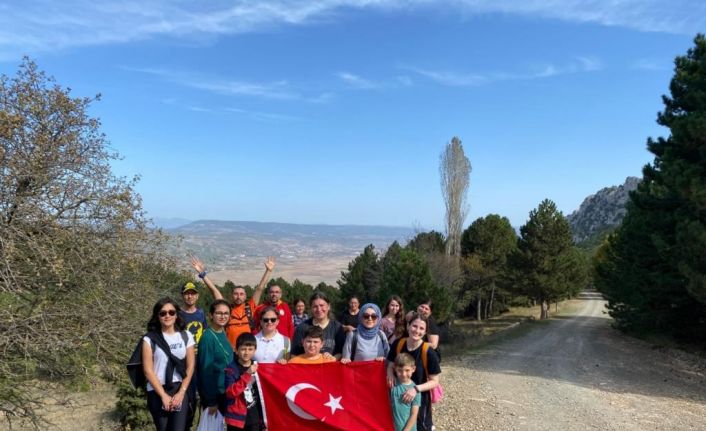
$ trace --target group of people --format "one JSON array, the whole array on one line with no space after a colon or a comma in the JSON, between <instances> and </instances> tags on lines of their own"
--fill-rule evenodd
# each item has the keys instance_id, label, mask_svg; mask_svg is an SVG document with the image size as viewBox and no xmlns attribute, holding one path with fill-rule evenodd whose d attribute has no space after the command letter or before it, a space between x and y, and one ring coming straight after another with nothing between
<instances>
[{"instance_id":1,"label":"group of people","mask_svg":"<svg viewBox=\"0 0 706 431\"><path fill-rule=\"evenodd\" d=\"M265 429L261 398L255 378L258 363L280 363L316 364L338 361L344 364L354 361L387 361L387 377L395 430L433 430L430 392L439 384L440 360L438 353L439 332L431 316L431 301L425 301L413 312L405 313L403 301L398 295L391 296L382 310L374 303L362 304L356 296L349 299L347 308L337 320L331 317L329 300L324 293L317 291L309 298L309 317L303 299L294 300L294 314L282 299L282 288L276 285L264 288L275 266L274 258L267 258L264 275L249 300L243 287L234 287L230 302L224 299L209 277L202 262L192 257L192 265L215 299L209 308L210 323L204 311L197 307L198 291L194 283L188 282L182 287L183 309L172 298L163 298L154 305L142 351L144 373L147 380L147 404L158 431L191 429L198 399L204 415L223 414L228 430L259 431ZM259 303L264 291L267 299Z\"/></svg>"}]
</instances>

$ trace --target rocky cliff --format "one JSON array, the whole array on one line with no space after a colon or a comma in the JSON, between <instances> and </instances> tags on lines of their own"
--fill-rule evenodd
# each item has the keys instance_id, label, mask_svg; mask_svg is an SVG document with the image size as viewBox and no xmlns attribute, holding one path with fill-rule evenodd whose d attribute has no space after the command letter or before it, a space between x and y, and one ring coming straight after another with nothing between
<instances>
[{"instance_id":1,"label":"rocky cliff","mask_svg":"<svg viewBox=\"0 0 706 431\"><path fill-rule=\"evenodd\" d=\"M578 209L567 217L572 230L574 241L580 243L598 234L612 230L620 224L626 212L626 205L629 196L629 192L635 190L641 179L634 177L628 177L623 185L604 188L584 200Z\"/></svg>"}]
</instances>

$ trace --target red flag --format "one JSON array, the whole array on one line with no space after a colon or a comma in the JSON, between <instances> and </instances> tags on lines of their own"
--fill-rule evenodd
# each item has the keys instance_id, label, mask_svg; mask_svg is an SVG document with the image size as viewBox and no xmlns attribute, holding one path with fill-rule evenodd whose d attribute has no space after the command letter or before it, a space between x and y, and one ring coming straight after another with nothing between
<instances>
[{"instance_id":1,"label":"red flag","mask_svg":"<svg viewBox=\"0 0 706 431\"><path fill-rule=\"evenodd\" d=\"M394 429L385 372L385 364L381 361L343 363L337 362L321 364L259 364L257 372L265 410L268 431L324 431L337 430L342 431L357 430L388 431Z\"/></svg>"}]
</instances>

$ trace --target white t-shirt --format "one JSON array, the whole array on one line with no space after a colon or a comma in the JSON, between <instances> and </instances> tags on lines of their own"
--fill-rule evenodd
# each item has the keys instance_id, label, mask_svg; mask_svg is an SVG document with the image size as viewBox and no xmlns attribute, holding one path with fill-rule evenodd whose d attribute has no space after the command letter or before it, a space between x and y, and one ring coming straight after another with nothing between
<instances>
[{"instance_id":1,"label":"white t-shirt","mask_svg":"<svg viewBox=\"0 0 706 431\"><path fill-rule=\"evenodd\" d=\"M269 339L264 338L262 331L255 335L257 343L257 348L253 359L258 362L263 363L274 363L279 359L284 358L285 352L285 337L278 332L273 337Z\"/></svg>"},{"instance_id":2,"label":"white t-shirt","mask_svg":"<svg viewBox=\"0 0 706 431\"><path fill-rule=\"evenodd\" d=\"M193 335L187 330L187 346L184 346L183 338L180 332L177 331L172 334L162 333L168 345L173 356L179 359L184 359L186 355L186 349L195 345ZM167 364L169 360L167 354L156 344L154 344L153 355L153 369L161 385L165 384ZM172 382L182 382L182 377L175 368L173 375ZM152 349L152 342L146 335L142 340ZM147 391L155 390L149 382L147 384Z\"/></svg>"}]
</instances>

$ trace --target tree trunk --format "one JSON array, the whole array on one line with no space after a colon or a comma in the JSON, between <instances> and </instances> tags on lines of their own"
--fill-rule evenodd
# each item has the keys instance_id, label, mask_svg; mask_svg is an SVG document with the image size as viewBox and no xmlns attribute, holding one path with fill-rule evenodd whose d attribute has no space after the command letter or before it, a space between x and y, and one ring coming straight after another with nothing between
<instances>
[{"instance_id":1,"label":"tree trunk","mask_svg":"<svg viewBox=\"0 0 706 431\"><path fill-rule=\"evenodd\" d=\"M541 305L541 312L540 319L543 320L548 318L548 304L546 300L542 300Z\"/></svg>"},{"instance_id":2,"label":"tree trunk","mask_svg":"<svg viewBox=\"0 0 706 431\"><path fill-rule=\"evenodd\" d=\"M480 321L482 320L482 301L481 291L480 287L478 291L477 304L477 320Z\"/></svg>"},{"instance_id":3,"label":"tree trunk","mask_svg":"<svg viewBox=\"0 0 706 431\"><path fill-rule=\"evenodd\" d=\"M494 297L495 290L495 286L494 283L491 290L491 294L490 299L487 305L486 318L491 317L492 317Z\"/></svg>"}]
</instances>

